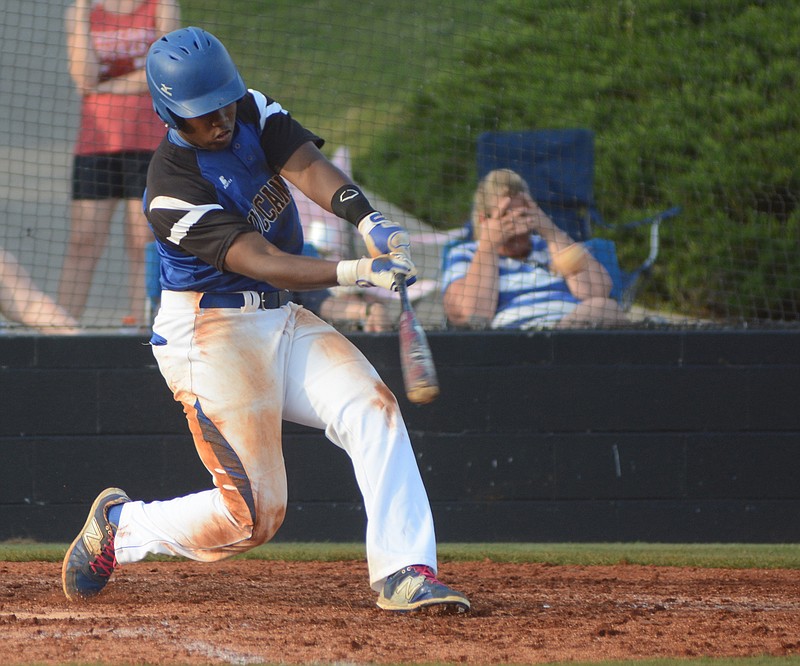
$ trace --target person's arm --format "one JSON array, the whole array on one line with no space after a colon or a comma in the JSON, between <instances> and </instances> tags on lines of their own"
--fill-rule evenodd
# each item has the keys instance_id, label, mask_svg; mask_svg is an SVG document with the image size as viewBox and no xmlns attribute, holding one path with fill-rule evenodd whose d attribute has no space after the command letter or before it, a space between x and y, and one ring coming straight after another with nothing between
<instances>
[{"instance_id":1,"label":"person's arm","mask_svg":"<svg viewBox=\"0 0 800 666\"><path fill-rule=\"evenodd\" d=\"M91 9L91 0L75 0L77 1L66 10L65 18L66 38L69 73L81 95L86 95L94 91L99 80L100 72L100 65L91 41L89 16Z\"/></svg>"},{"instance_id":2,"label":"person's arm","mask_svg":"<svg viewBox=\"0 0 800 666\"><path fill-rule=\"evenodd\" d=\"M413 263L406 257L385 255L375 258L365 258L356 260L332 261L300 255L289 254L281 250L254 230L238 234L226 252L224 263L225 270L269 283L280 289L303 291L327 288L338 285L367 287L378 286L395 291L397 275L413 276L417 273Z\"/></svg>"},{"instance_id":3,"label":"person's arm","mask_svg":"<svg viewBox=\"0 0 800 666\"><path fill-rule=\"evenodd\" d=\"M453 282L448 287L443 297L443 303L446 315L453 324L463 326L467 325L484 326L489 324L496 314L499 295L499 252L504 243L503 218L507 213L510 199L504 198L492 214L481 218L476 230L477 238L477 249L464 278Z\"/></svg>"},{"instance_id":4,"label":"person's arm","mask_svg":"<svg viewBox=\"0 0 800 666\"><path fill-rule=\"evenodd\" d=\"M609 296L613 285L610 276L604 266L587 250L580 244L574 243L562 251L560 258L564 266L562 273L567 284L572 294L581 301L599 297L605 298Z\"/></svg>"},{"instance_id":5,"label":"person's arm","mask_svg":"<svg viewBox=\"0 0 800 666\"><path fill-rule=\"evenodd\" d=\"M352 183L351 179L342 171L326 158L322 152L311 142L306 142L297 149L286 162L281 170L281 175L327 212L333 212L331 202L334 193L342 187Z\"/></svg>"},{"instance_id":6,"label":"person's arm","mask_svg":"<svg viewBox=\"0 0 800 666\"><path fill-rule=\"evenodd\" d=\"M327 288L337 285L337 262L299 255L294 255L284 252L265 239L257 231L239 234L232 243L225 256L224 266L225 270L269 283L280 289L303 291Z\"/></svg>"},{"instance_id":7,"label":"person's arm","mask_svg":"<svg viewBox=\"0 0 800 666\"><path fill-rule=\"evenodd\" d=\"M459 326L473 325L478 327L488 325L495 315L499 296L499 256L491 244L486 241L479 241L476 251L464 278L451 282L443 296L443 304L448 320Z\"/></svg>"},{"instance_id":8,"label":"person's arm","mask_svg":"<svg viewBox=\"0 0 800 666\"><path fill-rule=\"evenodd\" d=\"M128 94L148 93L148 87L144 68L145 56L141 57L134 71L100 82L101 67L92 43L90 32L90 22L91 0L76 0L75 4L68 8L66 15L67 45L70 74L82 96L92 93ZM156 26L159 37L180 27L180 8L175 0L161 0L156 19Z\"/></svg>"},{"instance_id":9,"label":"person's arm","mask_svg":"<svg viewBox=\"0 0 800 666\"><path fill-rule=\"evenodd\" d=\"M94 92L116 94L140 94L149 92L145 69L145 55L136 60L136 70L95 84ZM164 35L180 27L180 7L174 0L162 0L159 4L158 13L156 19L156 27L159 38Z\"/></svg>"},{"instance_id":10,"label":"person's arm","mask_svg":"<svg viewBox=\"0 0 800 666\"><path fill-rule=\"evenodd\" d=\"M550 269L564 278L571 293L581 301L597 297L608 297L612 287L612 281L607 271L582 244L576 242L550 219L533 200L528 197L528 204L530 208L530 230L546 240L551 260Z\"/></svg>"},{"instance_id":11,"label":"person's arm","mask_svg":"<svg viewBox=\"0 0 800 666\"><path fill-rule=\"evenodd\" d=\"M164 35L173 31L181 27L180 6L176 0L161 0L159 7L158 14L156 18L156 26L159 38Z\"/></svg>"},{"instance_id":12,"label":"person's arm","mask_svg":"<svg viewBox=\"0 0 800 666\"><path fill-rule=\"evenodd\" d=\"M363 238L370 255L374 257L388 253L401 253L408 256L410 252L410 239L406 229L384 218L382 214L375 210L361 191L346 174L328 160L312 142L307 142L296 150L286 162L280 172L282 176L325 210L349 221L357 227Z\"/></svg>"}]
</instances>

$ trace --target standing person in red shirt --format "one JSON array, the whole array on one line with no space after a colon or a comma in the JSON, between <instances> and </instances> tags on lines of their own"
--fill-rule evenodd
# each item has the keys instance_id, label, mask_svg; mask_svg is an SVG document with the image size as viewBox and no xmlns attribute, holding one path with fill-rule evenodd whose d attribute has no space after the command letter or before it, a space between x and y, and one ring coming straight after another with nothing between
<instances>
[{"instance_id":1,"label":"standing person in red shirt","mask_svg":"<svg viewBox=\"0 0 800 666\"><path fill-rule=\"evenodd\" d=\"M153 110L145 76L144 63L148 48L158 37L180 27L180 10L176 0L77 0L66 12L67 43L70 74L82 97L80 128L74 150L72 181L71 229L62 269L58 298L60 305L77 319L83 314L97 264L107 244L112 219L119 202L125 203L124 233L128 265L129 315L122 320L125 325L139 326L145 323L144 249L152 237L141 208L149 159L163 137L164 126Z\"/></svg>"}]
</instances>

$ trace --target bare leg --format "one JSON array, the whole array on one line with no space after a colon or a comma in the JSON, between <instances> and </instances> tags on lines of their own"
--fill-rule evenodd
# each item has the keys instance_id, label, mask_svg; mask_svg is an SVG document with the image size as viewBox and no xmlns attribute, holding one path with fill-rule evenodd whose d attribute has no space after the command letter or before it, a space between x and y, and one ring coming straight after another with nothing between
<instances>
[{"instance_id":1,"label":"bare leg","mask_svg":"<svg viewBox=\"0 0 800 666\"><path fill-rule=\"evenodd\" d=\"M57 333L74 334L78 332L77 322L55 303L52 298L39 289L32 281L29 274L10 253L0 249L0 312L9 319L48 333Z\"/></svg>"},{"instance_id":2,"label":"bare leg","mask_svg":"<svg viewBox=\"0 0 800 666\"><path fill-rule=\"evenodd\" d=\"M58 296L58 303L73 317L78 318L84 313L96 266L106 246L109 234L110 224L118 199L107 200L77 200L72 202L71 211L71 229L63 264Z\"/></svg>"}]
</instances>

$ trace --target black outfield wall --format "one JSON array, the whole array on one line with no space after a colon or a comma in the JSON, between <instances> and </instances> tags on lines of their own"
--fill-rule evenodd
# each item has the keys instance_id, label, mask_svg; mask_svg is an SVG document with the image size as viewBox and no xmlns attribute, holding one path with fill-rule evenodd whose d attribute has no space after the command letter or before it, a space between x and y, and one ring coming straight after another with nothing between
<instances>
[{"instance_id":1,"label":"black outfield wall","mask_svg":"<svg viewBox=\"0 0 800 666\"><path fill-rule=\"evenodd\" d=\"M525 541L792 542L800 540L800 371L800 332L586 331L527 334L444 332L429 333L443 393L428 406L413 406L403 398L396 334L349 336L378 368L390 388L398 394L432 504L440 541ZM0 461L0 540L17 538L69 542L83 523L89 504L101 488L117 484L138 500L162 499L208 488L210 477L196 458L180 406L172 400L143 338L86 336L66 338L12 336L0 339ZM286 423L284 449L289 479L289 510L276 540L361 541L366 519L347 456L314 431Z\"/></svg>"}]
</instances>

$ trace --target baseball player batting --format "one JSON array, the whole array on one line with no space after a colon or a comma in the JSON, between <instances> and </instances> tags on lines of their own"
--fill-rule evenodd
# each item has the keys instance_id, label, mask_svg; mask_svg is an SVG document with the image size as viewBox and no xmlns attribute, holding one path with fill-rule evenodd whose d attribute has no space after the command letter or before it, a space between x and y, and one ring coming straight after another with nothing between
<instances>
[{"instance_id":1,"label":"baseball player batting","mask_svg":"<svg viewBox=\"0 0 800 666\"><path fill-rule=\"evenodd\" d=\"M167 34L150 47L145 64L155 110L169 129L150 163L145 199L146 215L156 237L161 263L161 306L153 325L151 345L161 372L185 413L199 456L213 478L213 489L165 501L134 501L118 488L105 489L94 501L85 524L66 553L62 569L63 590L70 600L91 598L102 591L117 567L142 560L149 554L174 555L206 562L218 561L269 541L280 527L286 513L287 485L281 442L282 419L324 430L327 437L350 455L368 518L366 544L370 586L378 593L377 606L390 611L438 610L464 612L470 608L468 598L437 580L436 545L431 511L398 403L366 358L340 333L307 310L281 297L285 290L311 290L339 285L396 289L401 278L413 281L416 270L409 256L409 234L375 210L357 186L319 152L323 141L292 118L275 99L247 88L227 51L217 37L191 26ZM324 208L357 225L372 256L336 262L302 256L303 234L287 180Z\"/></svg>"}]
</instances>

